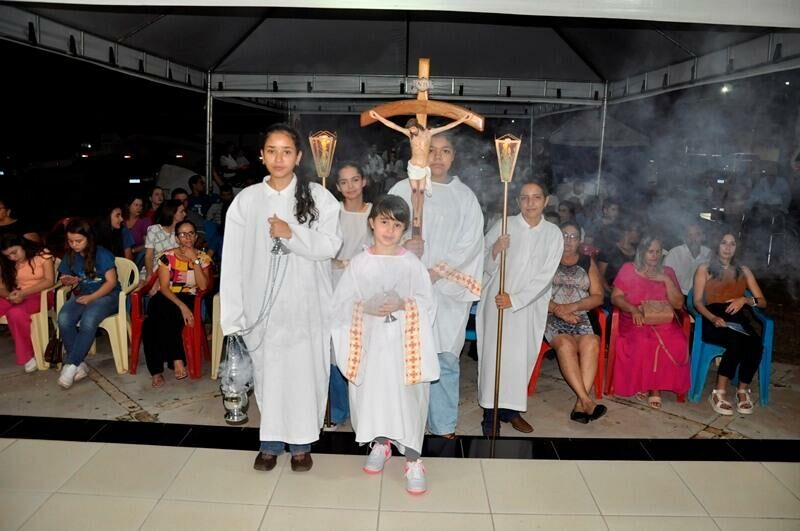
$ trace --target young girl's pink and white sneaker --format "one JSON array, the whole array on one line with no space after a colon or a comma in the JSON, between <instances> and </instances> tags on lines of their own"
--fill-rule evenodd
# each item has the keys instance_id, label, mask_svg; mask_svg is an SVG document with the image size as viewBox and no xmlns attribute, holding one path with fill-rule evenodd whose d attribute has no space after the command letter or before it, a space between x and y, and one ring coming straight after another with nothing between
<instances>
[{"instance_id":1,"label":"young girl's pink and white sneaker","mask_svg":"<svg viewBox=\"0 0 800 531\"><path fill-rule=\"evenodd\" d=\"M427 484L425 474L425 469L420 458L415 461L406 463L405 471L405 475L407 482L406 490L411 494L417 495L425 493L427 489Z\"/></svg>"},{"instance_id":2,"label":"young girl's pink and white sneaker","mask_svg":"<svg viewBox=\"0 0 800 531\"><path fill-rule=\"evenodd\" d=\"M390 443L383 444L376 442L372 443L371 451L367 458L366 464L363 468L364 471L370 474L376 474L381 473L386 463L391 457L391 447Z\"/></svg>"}]
</instances>

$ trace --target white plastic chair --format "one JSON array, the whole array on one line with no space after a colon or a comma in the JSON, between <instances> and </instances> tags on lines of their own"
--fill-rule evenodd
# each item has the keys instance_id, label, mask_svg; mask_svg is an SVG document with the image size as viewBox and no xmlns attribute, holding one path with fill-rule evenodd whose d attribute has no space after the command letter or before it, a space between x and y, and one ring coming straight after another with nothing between
<instances>
[{"instance_id":1,"label":"white plastic chair","mask_svg":"<svg viewBox=\"0 0 800 531\"><path fill-rule=\"evenodd\" d=\"M128 372L128 343L130 335L130 325L126 305L127 296L139 285L139 271L135 263L127 259L118 257L115 260L118 281L121 287L119 295L118 312L106 318L97 326L108 333L117 372L121 374ZM57 291L56 306L59 313L65 302L66 294L70 288L66 287ZM94 354L96 349L94 343L89 354Z\"/></svg>"}]
</instances>

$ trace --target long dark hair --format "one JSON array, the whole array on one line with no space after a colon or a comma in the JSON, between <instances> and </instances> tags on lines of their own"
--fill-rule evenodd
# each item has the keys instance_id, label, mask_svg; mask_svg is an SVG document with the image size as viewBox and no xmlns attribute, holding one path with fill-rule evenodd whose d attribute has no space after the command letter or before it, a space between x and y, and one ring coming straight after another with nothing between
<instances>
[{"instance_id":1,"label":"long dark hair","mask_svg":"<svg viewBox=\"0 0 800 531\"><path fill-rule=\"evenodd\" d=\"M115 256L124 257L124 252L122 232L122 228L116 229L111 225L110 217L113 212L118 209L122 210L121 206L112 206L106 213L106 215L99 219L94 228L96 246L97 245L104 247L112 252ZM125 222L123 217L123 223Z\"/></svg>"},{"instance_id":2,"label":"long dark hair","mask_svg":"<svg viewBox=\"0 0 800 531\"><path fill-rule=\"evenodd\" d=\"M298 222L302 224L308 222L310 224L318 219L319 213L311 193L309 181L303 176L302 172L296 173L297 180L295 192L295 216ZM266 143L270 135L274 133L283 133L289 136L292 140L298 153L302 153L301 137L298 131L286 123L278 123L270 126L264 133L262 148L266 146Z\"/></svg>"},{"instance_id":3,"label":"long dark hair","mask_svg":"<svg viewBox=\"0 0 800 531\"><path fill-rule=\"evenodd\" d=\"M35 270L33 260L37 256L45 256L48 252L39 244L14 233L6 233L0 240L0 252L15 246L20 246L24 250L28 264L31 268L32 273ZM10 291L16 290L16 264L11 260L7 258L4 254L0 254L0 273L4 286Z\"/></svg>"},{"instance_id":4,"label":"long dark hair","mask_svg":"<svg viewBox=\"0 0 800 531\"><path fill-rule=\"evenodd\" d=\"M718 232L714 240L715 246L709 259L708 270L711 279L721 279L724 271L719 256L719 247L724 237L730 235L734 237L738 248L739 240L734 231L726 228ZM737 281L743 273L741 266L738 261L735 252L730 261L729 267L733 265L734 277Z\"/></svg>"},{"instance_id":5,"label":"long dark hair","mask_svg":"<svg viewBox=\"0 0 800 531\"><path fill-rule=\"evenodd\" d=\"M84 258L84 271L88 277L92 277L96 274L95 264L97 244L91 227L87 221L82 219L75 219L70 221L66 228L67 238L69 234L78 234L87 238L87 245L83 254ZM67 242L64 257L68 262L70 269L74 266L76 252L71 249Z\"/></svg>"},{"instance_id":6,"label":"long dark hair","mask_svg":"<svg viewBox=\"0 0 800 531\"><path fill-rule=\"evenodd\" d=\"M174 222L174 218L179 208L183 203L180 201L173 199L164 200L155 213L154 218L154 222L165 227L171 226Z\"/></svg>"}]
</instances>

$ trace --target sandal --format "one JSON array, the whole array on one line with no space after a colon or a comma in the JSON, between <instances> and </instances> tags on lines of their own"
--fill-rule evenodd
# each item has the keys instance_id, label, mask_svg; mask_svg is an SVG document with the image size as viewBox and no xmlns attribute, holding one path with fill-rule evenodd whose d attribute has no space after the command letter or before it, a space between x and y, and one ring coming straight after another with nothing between
<instances>
[{"instance_id":1,"label":"sandal","mask_svg":"<svg viewBox=\"0 0 800 531\"><path fill-rule=\"evenodd\" d=\"M158 388L164 385L165 381L162 374L157 374L152 376L152 387L154 388Z\"/></svg>"},{"instance_id":2,"label":"sandal","mask_svg":"<svg viewBox=\"0 0 800 531\"><path fill-rule=\"evenodd\" d=\"M188 372L186 366L184 365L180 367L180 370L177 366L173 369L174 371L174 375L176 380L180 380L184 379L188 376Z\"/></svg>"},{"instance_id":3,"label":"sandal","mask_svg":"<svg viewBox=\"0 0 800 531\"><path fill-rule=\"evenodd\" d=\"M752 414L753 412L754 405L751 398L751 393L750 389L739 389L736 394L737 394L737 398L736 411L741 414ZM744 395L745 399L741 401L740 396Z\"/></svg>"},{"instance_id":4,"label":"sandal","mask_svg":"<svg viewBox=\"0 0 800 531\"><path fill-rule=\"evenodd\" d=\"M733 415L733 408L730 402L724 399L726 392L725 390L720 390L714 389L709 397L709 401L714 411L721 415L729 416Z\"/></svg>"},{"instance_id":5,"label":"sandal","mask_svg":"<svg viewBox=\"0 0 800 531\"><path fill-rule=\"evenodd\" d=\"M648 397L647 402L650 407L657 410L660 410L662 406L662 400L660 396L656 396L652 395Z\"/></svg>"}]
</instances>

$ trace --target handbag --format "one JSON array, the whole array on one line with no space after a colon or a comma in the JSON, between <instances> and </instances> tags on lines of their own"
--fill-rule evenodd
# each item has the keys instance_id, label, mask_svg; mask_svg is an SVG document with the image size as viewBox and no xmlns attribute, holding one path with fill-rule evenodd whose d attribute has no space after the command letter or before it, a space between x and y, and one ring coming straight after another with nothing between
<instances>
[{"instance_id":1,"label":"handbag","mask_svg":"<svg viewBox=\"0 0 800 531\"><path fill-rule=\"evenodd\" d=\"M674 310L667 300L643 300L641 304L641 308L644 318L644 325L656 325L668 323L674 318Z\"/></svg>"},{"instance_id":2,"label":"handbag","mask_svg":"<svg viewBox=\"0 0 800 531\"><path fill-rule=\"evenodd\" d=\"M58 337L53 337L48 343L45 349L44 356L44 361L51 365L57 365L63 363L63 341Z\"/></svg>"}]
</instances>

